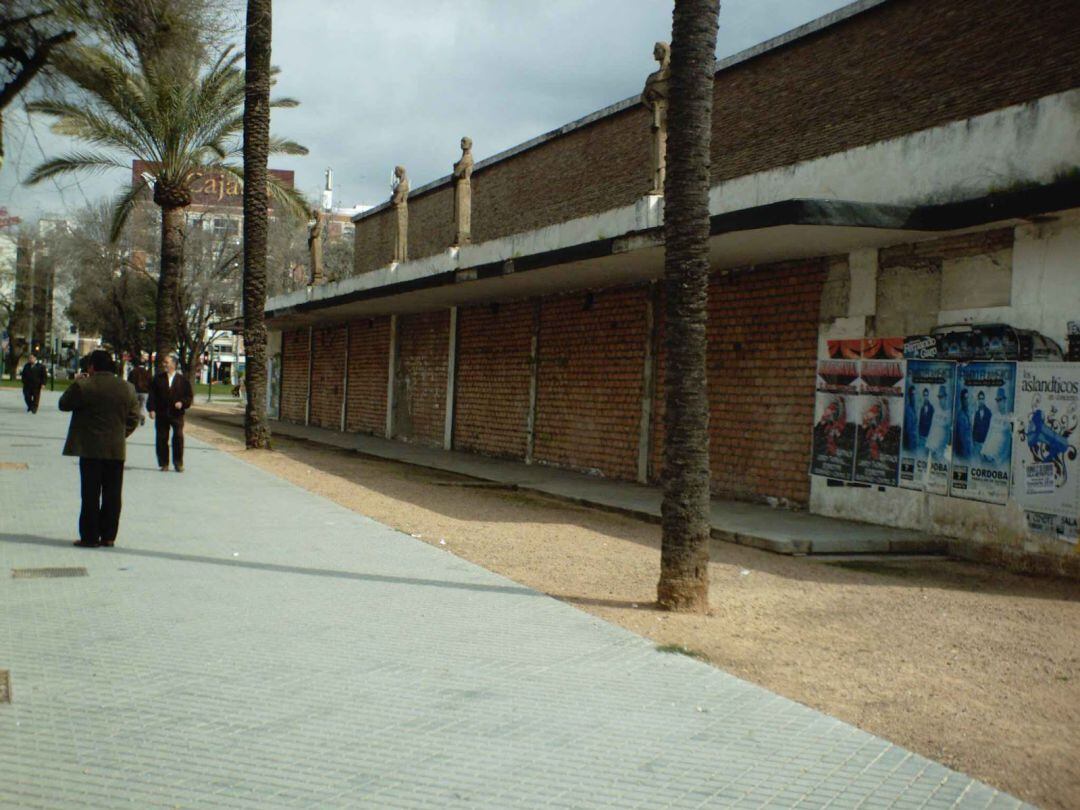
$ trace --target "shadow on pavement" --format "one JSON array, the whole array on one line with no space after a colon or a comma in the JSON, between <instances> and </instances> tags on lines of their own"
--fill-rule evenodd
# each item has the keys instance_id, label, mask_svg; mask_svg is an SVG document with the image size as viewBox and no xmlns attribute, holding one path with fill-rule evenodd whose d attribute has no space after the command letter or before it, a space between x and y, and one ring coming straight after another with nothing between
<instances>
[{"instance_id":1,"label":"shadow on pavement","mask_svg":"<svg viewBox=\"0 0 1080 810\"><path fill-rule=\"evenodd\" d=\"M511 525L526 523L549 526L553 532L568 524L616 539L659 550L660 530L657 524L595 507L582 506L536 492L489 487L468 488L469 498L462 497L463 487L447 484L468 484L476 479L364 454L295 437L274 436L274 451L309 467L393 499L456 520ZM715 563L781 577L794 583L807 582L874 587L925 588L1047 600L1080 601L1080 584L1069 580L1022 575L983 564L941 557L868 555L863 560L835 559L829 556L793 557L714 539L710 543L710 559ZM242 428L208 419L197 413L191 424L215 435L235 439L242 436ZM560 600L585 606L593 602L569 595L556 595ZM631 602L596 607L629 607Z\"/></svg>"},{"instance_id":2,"label":"shadow on pavement","mask_svg":"<svg viewBox=\"0 0 1080 810\"><path fill-rule=\"evenodd\" d=\"M294 574L350 580L433 587L532 596L543 596L535 590L519 586L489 585L366 573L285 565L145 549L124 546L111 549L93 549L81 550L88 554L110 555L120 554L159 559L206 564L276 573ZM26 534L0 534L0 543L4 543L72 548L72 541Z\"/></svg>"}]
</instances>

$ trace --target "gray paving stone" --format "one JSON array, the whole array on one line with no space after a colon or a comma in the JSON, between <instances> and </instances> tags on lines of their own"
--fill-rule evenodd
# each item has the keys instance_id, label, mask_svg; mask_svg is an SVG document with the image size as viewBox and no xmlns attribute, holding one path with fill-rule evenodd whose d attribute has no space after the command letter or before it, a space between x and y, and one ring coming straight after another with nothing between
<instances>
[{"instance_id":1,"label":"gray paving stone","mask_svg":"<svg viewBox=\"0 0 1080 810\"><path fill-rule=\"evenodd\" d=\"M36 418L20 412L18 392L0 390L0 460L28 462L27 471L0 470L0 666L12 671L14 703L0 707L0 806L53 808L86 807L564 807L569 808L850 807L1015 808L1019 801L847 725L687 657L658 654L650 642L331 503L198 442L190 440L184 475L154 469L151 432L141 428L131 439L118 548L92 551L73 548L77 507L77 463L59 455L66 422L48 393ZM86 578L14 581L9 568L85 565Z\"/></svg>"}]
</instances>

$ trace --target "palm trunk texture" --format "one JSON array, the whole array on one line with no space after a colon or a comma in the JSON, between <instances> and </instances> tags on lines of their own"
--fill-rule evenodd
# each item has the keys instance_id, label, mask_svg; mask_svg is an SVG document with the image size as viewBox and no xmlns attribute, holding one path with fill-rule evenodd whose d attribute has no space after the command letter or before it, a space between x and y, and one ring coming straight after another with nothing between
<instances>
[{"instance_id":1,"label":"palm trunk texture","mask_svg":"<svg viewBox=\"0 0 1080 810\"><path fill-rule=\"evenodd\" d=\"M272 17L270 0L248 0L246 28L246 60L243 153L244 161L244 187L243 191L244 221L243 298L244 314L243 333L246 357L245 380L247 399L245 415L245 439L248 448L270 448L270 431L266 409L267 359L267 335L264 315L267 285L266 257L267 253L267 169L269 146L269 102Z\"/></svg>"},{"instance_id":2,"label":"palm trunk texture","mask_svg":"<svg viewBox=\"0 0 1080 810\"><path fill-rule=\"evenodd\" d=\"M708 201L711 172L710 154L713 86L719 7L719 0L676 0L673 15L665 192L665 297L666 375L665 450L663 480L661 573L656 600L661 608L680 612L705 612L708 608L708 544L710 535L709 444L708 428L709 410L706 372L709 214Z\"/></svg>"},{"instance_id":3,"label":"palm trunk texture","mask_svg":"<svg viewBox=\"0 0 1080 810\"><path fill-rule=\"evenodd\" d=\"M177 327L179 286L183 263L183 254L185 221L183 205L161 205L161 256L156 305L155 349L159 363L164 357L175 352L177 348Z\"/></svg>"}]
</instances>

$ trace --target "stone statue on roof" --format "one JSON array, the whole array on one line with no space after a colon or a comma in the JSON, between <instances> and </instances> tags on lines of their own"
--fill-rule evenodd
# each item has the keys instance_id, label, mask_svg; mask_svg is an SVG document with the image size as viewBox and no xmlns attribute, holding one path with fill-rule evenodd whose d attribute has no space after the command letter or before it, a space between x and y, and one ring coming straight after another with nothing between
<instances>
[{"instance_id":1,"label":"stone statue on roof","mask_svg":"<svg viewBox=\"0 0 1080 810\"><path fill-rule=\"evenodd\" d=\"M309 285L318 285L324 282L323 270L323 256L322 245L326 219L325 212L314 206L311 210L312 221L309 226L308 237L309 259Z\"/></svg>"},{"instance_id":2,"label":"stone statue on roof","mask_svg":"<svg viewBox=\"0 0 1080 810\"><path fill-rule=\"evenodd\" d=\"M455 184L455 245L468 244L471 240L471 178L474 162L472 155L472 140L468 137L463 137L460 143L462 151L462 157L453 165L453 176Z\"/></svg>"},{"instance_id":3,"label":"stone statue on roof","mask_svg":"<svg viewBox=\"0 0 1080 810\"><path fill-rule=\"evenodd\" d=\"M394 168L394 178L391 185L392 191L391 202L396 212L396 235L393 262L403 262L407 260L408 220L408 206L409 182L405 168L399 165Z\"/></svg>"},{"instance_id":4,"label":"stone statue on roof","mask_svg":"<svg viewBox=\"0 0 1080 810\"><path fill-rule=\"evenodd\" d=\"M670 59L670 45L666 42L657 42L654 47L654 57L659 64L659 69L648 76L642 94L642 101L650 111L652 186L649 193L663 195L666 170L667 113L669 95Z\"/></svg>"}]
</instances>

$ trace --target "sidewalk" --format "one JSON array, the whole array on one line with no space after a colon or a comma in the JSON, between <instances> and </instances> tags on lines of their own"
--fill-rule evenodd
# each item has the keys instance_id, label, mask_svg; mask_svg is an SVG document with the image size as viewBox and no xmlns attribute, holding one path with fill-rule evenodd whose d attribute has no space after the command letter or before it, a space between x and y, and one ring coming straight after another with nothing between
<instances>
[{"instance_id":1,"label":"sidewalk","mask_svg":"<svg viewBox=\"0 0 1080 810\"><path fill-rule=\"evenodd\" d=\"M578 503L612 510L658 522L662 495L659 488L597 477L544 465L528 465L517 461L496 459L459 451L450 451L371 436L274 421L274 433L347 449L371 456L459 474L513 488L532 490ZM713 537L782 554L945 553L948 544L943 540L922 532L834 518L746 502L713 499L711 517ZM213 411L201 411L202 418L238 426L242 424L242 415Z\"/></svg>"},{"instance_id":2,"label":"sidewalk","mask_svg":"<svg viewBox=\"0 0 1080 810\"><path fill-rule=\"evenodd\" d=\"M688 657L661 653L643 639L365 518L192 439L183 475L155 470L150 431L141 428L130 440L121 534L113 551L72 548L77 508L77 464L59 454L66 423L48 392L37 417L23 414L17 392L0 392L0 463L0 478L0 669L11 670L11 705L0 704L0 806L57 808L536 807L1015 808L1021 803L961 774ZM80 577L15 578L11 569L86 568Z\"/></svg>"}]
</instances>

